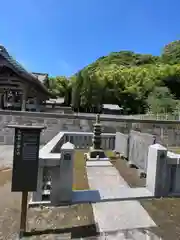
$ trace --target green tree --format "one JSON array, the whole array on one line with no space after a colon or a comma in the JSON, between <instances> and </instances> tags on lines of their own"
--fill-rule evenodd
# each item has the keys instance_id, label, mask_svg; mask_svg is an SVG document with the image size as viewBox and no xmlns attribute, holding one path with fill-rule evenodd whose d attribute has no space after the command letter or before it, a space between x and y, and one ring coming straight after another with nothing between
<instances>
[{"instance_id":1,"label":"green tree","mask_svg":"<svg viewBox=\"0 0 180 240\"><path fill-rule=\"evenodd\" d=\"M83 82L83 80L82 71L79 71L78 73L70 78L72 88L72 92L71 103L72 107L74 110L78 110L80 108L81 94L81 90Z\"/></svg>"},{"instance_id":2,"label":"green tree","mask_svg":"<svg viewBox=\"0 0 180 240\"><path fill-rule=\"evenodd\" d=\"M180 40L176 40L178 41L174 41L166 45L163 50L162 54L162 58L163 62L170 64L175 64L180 63Z\"/></svg>"},{"instance_id":3,"label":"green tree","mask_svg":"<svg viewBox=\"0 0 180 240\"><path fill-rule=\"evenodd\" d=\"M177 103L177 102L172 95L167 87L156 87L152 93L149 96L147 100L147 102L149 109L152 113L171 113L175 110Z\"/></svg>"},{"instance_id":4,"label":"green tree","mask_svg":"<svg viewBox=\"0 0 180 240\"><path fill-rule=\"evenodd\" d=\"M64 76L56 76L58 77L53 77L49 78L49 88L50 92L54 94L57 97L64 97L66 93L67 89L68 91L69 80Z\"/></svg>"},{"instance_id":5,"label":"green tree","mask_svg":"<svg viewBox=\"0 0 180 240\"><path fill-rule=\"evenodd\" d=\"M68 106L71 102L73 108L78 111L97 111L104 103L113 104L117 104L122 107L130 113L144 113L148 107L155 111L172 111L174 104L180 97L180 41L176 41L167 45L166 45L161 56L154 56L150 54L137 54L131 51L127 51L113 52L106 56L103 56L79 71L68 79L63 76L52 78L50 80L50 91L55 95L61 97L65 97L65 101Z\"/></svg>"}]
</instances>

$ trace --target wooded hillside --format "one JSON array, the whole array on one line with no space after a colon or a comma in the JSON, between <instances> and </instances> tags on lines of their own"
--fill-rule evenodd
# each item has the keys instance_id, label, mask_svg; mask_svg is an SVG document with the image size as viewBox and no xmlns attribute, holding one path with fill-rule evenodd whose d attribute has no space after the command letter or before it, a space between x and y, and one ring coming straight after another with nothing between
<instances>
[{"instance_id":1,"label":"wooded hillside","mask_svg":"<svg viewBox=\"0 0 180 240\"><path fill-rule=\"evenodd\" d=\"M57 96L65 96L65 102L68 106L72 103L73 108L82 111L98 111L102 104L117 104L125 109L125 113L130 114L143 113L149 110L155 113L172 112L179 109L180 87L180 39L165 46L160 56L155 56L144 54L139 54L129 51L112 52L108 56L104 56L98 59L84 68L68 79L63 76L56 77L50 79L50 91L54 93Z\"/></svg>"}]
</instances>

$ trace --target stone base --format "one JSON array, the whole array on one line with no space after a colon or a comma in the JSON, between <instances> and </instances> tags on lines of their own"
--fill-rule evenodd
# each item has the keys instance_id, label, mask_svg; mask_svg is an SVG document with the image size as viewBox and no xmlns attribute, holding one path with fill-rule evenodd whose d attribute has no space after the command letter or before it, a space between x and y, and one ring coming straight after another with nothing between
<instances>
[{"instance_id":1,"label":"stone base","mask_svg":"<svg viewBox=\"0 0 180 240\"><path fill-rule=\"evenodd\" d=\"M107 158L107 157L104 152L104 150L100 149L98 149L90 148L89 155L90 158L98 158L96 157L101 158Z\"/></svg>"},{"instance_id":2,"label":"stone base","mask_svg":"<svg viewBox=\"0 0 180 240\"><path fill-rule=\"evenodd\" d=\"M109 161L109 158L107 157L99 158L95 157L97 158L91 158L89 153L84 153L84 159L87 161L93 161L97 162L104 161Z\"/></svg>"}]
</instances>

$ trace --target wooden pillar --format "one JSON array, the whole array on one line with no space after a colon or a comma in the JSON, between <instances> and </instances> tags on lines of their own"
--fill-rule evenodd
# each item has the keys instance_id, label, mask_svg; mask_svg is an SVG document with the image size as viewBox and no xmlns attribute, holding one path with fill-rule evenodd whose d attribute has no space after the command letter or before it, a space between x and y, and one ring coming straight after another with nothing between
<instances>
[{"instance_id":1,"label":"wooden pillar","mask_svg":"<svg viewBox=\"0 0 180 240\"><path fill-rule=\"evenodd\" d=\"M35 111L38 112L39 112L39 100L37 96L35 98Z\"/></svg>"},{"instance_id":2,"label":"wooden pillar","mask_svg":"<svg viewBox=\"0 0 180 240\"><path fill-rule=\"evenodd\" d=\"M36 108L36 112L40 112L41 111L42 99L41 95L37 96L36 97L36 102L35 100Z\"/></svg>"},{"instance_id":3,"label":"wooden pillar","mask_svg":"<svg viewBox=\"0 0 180 240\"><path fill-rule=\"evenodd\" d=\"M27 93L27 89L26 86L23 90L22 95L21 110L22 111L26 111L26 107Z\"/></svg>"},{"instance_id":4,"label":"wooden pillar","mask_svg":"<svg viewBox=\"0 0 180 240\"><path fill-rule=\"evenodd\" d=\"M0 109L3 109L3 94L4 93L0 92Z\"/></svg>"},{"instance_id":5,"label":"wooden pillar","mask_svg":"<svg viewBox=\"0 0 180 240\"><path fill-rule=\"evenodd\" d=\"M6 89L3 95L3 100L5 109L7 109L7 91Z\"/></svg>"}]
</instances>

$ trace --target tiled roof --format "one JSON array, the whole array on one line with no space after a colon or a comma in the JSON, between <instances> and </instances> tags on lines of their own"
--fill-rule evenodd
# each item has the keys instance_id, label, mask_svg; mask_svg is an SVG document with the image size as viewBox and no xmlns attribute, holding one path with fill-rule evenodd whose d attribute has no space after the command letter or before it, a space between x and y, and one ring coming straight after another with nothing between
<instances>
[{"instance_id":1,"label":"tiled roof","mask_svg":"<svg viewBox=\"0 0 180 240\"><path fill-rule=\"evenodd\" d=\"M47 89L42 83L41 79L45 77L40 77L40 80L39 78L40 74L42 76L44 75L39 73L38 74L34 73L34 74L29 72L18 62L11 56L9 54L5 48L4 46L0 45L0 55L11 65L18 73L23 75L23 79L24 78L28 80L32 81L39 86L42 90L48 94L49 94L48 90ZM46 77L48 76L46 73Z\"/></svg>"},{"instance_id":2,"label":"tiled roof","mask_svg":"<svg viewBox=\"0 0 180 240\"><path fill-rule=\"evenodd\" d=\"M11 56L9 54L5 48L3 47L5 46L0 45L0 55L4 57L8 62L9 63L13 65L19 72L22 72L30 74L31 73L28 73L26 69Z\"/></svg>"},{"instance_id":3,"label":"tiled roof","mask_svg":"<svg viewBox=\"0 0 180 240\"><path fill-rule=\"evenodd\" d=\"M45 79L46 80L48 78L48 74L46 73L38 73L32 72L33 75L38 78L39 81L43 83Z\"/></svg>"},{"instance_id":4,"label":"tiled roof","mask_svg":"<svg viewBox=\"0 0 180 240\"><path fill-rule=\"evenodd\" d=\"M113 110L119 110L124 109L118 106L119 105L112 104L103 104L103 108Z\"/></svg>"},{"instance_id":5,"label":"tiled roof","mask_svg":"<svg viewBox=\"0 0 180 240\"><path fill-rule=\"evenodd\" d=\"M48 103L53 103L60 104L64 103L64 98L51 99L50 97L50 99L45 102Z\"/></svg>"}]
</instances>

